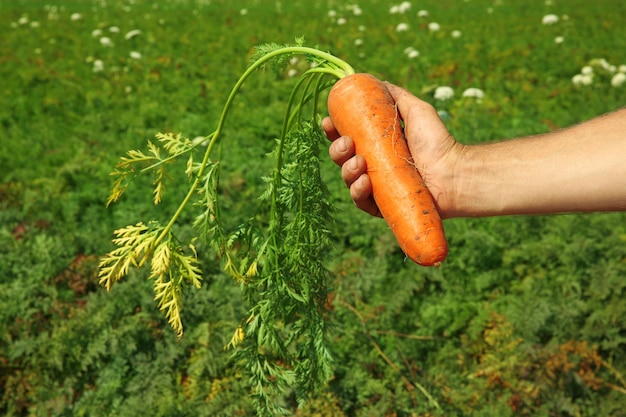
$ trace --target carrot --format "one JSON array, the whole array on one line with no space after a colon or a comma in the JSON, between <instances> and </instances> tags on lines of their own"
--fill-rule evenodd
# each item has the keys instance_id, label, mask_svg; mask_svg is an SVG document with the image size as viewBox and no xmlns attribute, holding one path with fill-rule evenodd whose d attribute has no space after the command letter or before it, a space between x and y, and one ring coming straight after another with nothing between
<instances>
[{"instance_id":1,"label":"carrot","mask_svg":"<svg viewBox=\"0 0 626 417\"><path fill-rule=\"evenodd\" d=\"M328 98L328 110L335 127L340 134L350 136L355 144L356 152L364 157L367 165L367 172L371 180L374 199L406 256L418 264L426 266L438 266L446 257L448 249L441 219L433 198L416 168L410 155L394 100L384 84L374 76L362 72L342 77L332 88Z\"/></svg>"}]
</instances>

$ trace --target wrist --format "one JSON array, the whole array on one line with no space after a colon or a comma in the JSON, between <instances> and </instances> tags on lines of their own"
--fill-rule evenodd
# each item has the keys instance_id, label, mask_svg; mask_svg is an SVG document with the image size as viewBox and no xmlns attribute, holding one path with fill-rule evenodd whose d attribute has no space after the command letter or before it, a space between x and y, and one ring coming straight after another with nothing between
<instances>
[{"instance_id":1,"label":"wrist","mask_svg":"<svg viewBox=\"0 0 626 417\"><path fill-rule=\"evenodd\" d=\"M429 175L426 175L425 179L435 199L442 218L446 219L450 218L471 216L470 212L472 203L471 194L468 190L472 187L470 183L472 177L474 154L474 147L457 142L454 139L449 148L445 153L445 157L440 165L439 172L433 172L433 176L439 180L436 184L428 184Z\"/></svg>"},{"instance_id":2,"label":"wrist","mask_svg":"<svg viewBox=\"0 0 626 417\"><path fill-rule=\"evenodd\" d=\"M490 191L499 178L490 174L498 170L493 165L493 160L489 156L488 148L480 145L464 145L460 144L450 170L449 185L449 200L444 210L444 218L467 217L478 217L499 214L503 211L502 204L498 199L500 194Z\"/></svg>"}]
</instances>

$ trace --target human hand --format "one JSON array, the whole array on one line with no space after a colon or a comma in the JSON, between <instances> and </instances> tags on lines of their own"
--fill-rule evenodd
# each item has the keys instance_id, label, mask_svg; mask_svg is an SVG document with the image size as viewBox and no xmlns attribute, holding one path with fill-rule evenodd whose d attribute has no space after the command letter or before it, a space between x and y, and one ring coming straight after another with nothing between
<instances>
[{"instance_id":1,"label":"human hand","mask_svg":"<svg viewBox=\"0 0 626 417\"><path fill-rule=\"evenodd\" d=\"M454 173L457 162L462 156L464 147L452 137L432 105L419 99L408 91L392 84L385 83L396 103L401 117L404 123L405 136L416 167L434 197L442 218L454 217ZM342 178L349 188L351 197L358 208L374 216L381 216L372 194L372 186L367 173L367 165L365 159L359 155L351 138L340 134L335 128L331 120L328 116L321 123L326 135L332 142L329 149L330 158L342 168Z\"/></svg>"}]
</instances>

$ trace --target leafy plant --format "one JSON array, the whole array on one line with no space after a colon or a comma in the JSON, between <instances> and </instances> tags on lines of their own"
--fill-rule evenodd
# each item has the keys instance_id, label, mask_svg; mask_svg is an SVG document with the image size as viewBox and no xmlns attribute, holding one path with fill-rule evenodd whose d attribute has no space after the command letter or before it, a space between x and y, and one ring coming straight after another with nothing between
<instances>
[{"instance_id":1,"label":"leafy plant","mask_svg":"<svg viewBox=\"0 0 626 417\"><path fill-rule=\"evenodd\" d=\"M325 304L327 297L325 254L330 244L328 223L333 213L320 172L319 145L324 139L317 117L320 93L332 83L325 80L327 76L341 77L355 72L348 64L320 50L303 46L303 39L298 39L295 45L285 46L270 44L259 46L251 64L236 83L226 101L215 131L206 137L207 148L200 162L196 162L194 152L203 141L193 142L179 134L157 134L157 142L148 142L148 151L132 150L118 163L112 175L117 177L107 203L117 202L137 175L152 172L154 176L153 203L159 205L163 196L167 164L183 156L187 157L185 173L190 182L189 190L179 207L166 224L155 221L130 225L115 231L115 249L101 259L99 280L108 290L133 267L141 267L149 262L156 300L176 333L182 337L182 296L186 285L200 287L202 279L196 246L198 241L205 242L224 261L224 268L241 287L250 306L247 316L243 317L226 348L238 348L235 356L249 374L259 413L287 413L275 400L276 396L295 386L296 397L301 405L311 392L317 391L330 377L332 360L326 344ZM276 166L265 179L266 189L258 197L259 205L255 215L230 231L224 225L224 213L220 206L220 158L213 156L222 138L221 134L233 101L245 81L254 71L268 67L281 71L292 55L305 55L312 66L296 82L289 100L281 131L272 154ZM185 243L175 233L175 225L181 214L194 199L193 205L201 211L194 221L196 235Z\"/></svg>"}]
</instances>

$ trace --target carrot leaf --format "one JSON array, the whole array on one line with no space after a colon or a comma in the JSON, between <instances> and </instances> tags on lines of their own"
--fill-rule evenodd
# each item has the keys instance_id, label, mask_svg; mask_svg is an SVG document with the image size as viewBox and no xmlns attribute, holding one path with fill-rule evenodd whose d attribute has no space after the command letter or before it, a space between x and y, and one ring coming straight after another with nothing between
<instances>
[{"instance_id":1,"label":"carrot leaf","mask_svg":"<svg viewBox=\"0 0 626 417\"><path fill-rule=\"evenodd\" d=\"M164 185L174 161L183 156L187 158L184 173L190 183L187 193L167 223L151 222L128 226L114 232L115 248L100 260L99 282L108 289L134 267L139 268L149 262L156 302L179 338L183 335L183 295L187 286L198 288L202 285L203 275L195 246L197 241L208 245L222 269L242 291L249 308L226 347L234 350L235 358L248 375L250 387L259 415L285 414L278 398L291 390L300 404L326 384L332 374L332 358L326 344L326 310L328 269L324 266L331 243L329 225L333 212L320 171L320 149L325 140L317 114L320 93L332 85L328 78L340 78L355 71L346 62L326 52L304 46L304 40L298 37L292 45L263 44L257 47L251 63L234 85L218 118L215 130L200 141L190 141L181 134L158 133L155 141L148 142L146 151L132 150L119 160L112 175L116 178L107 205L118 201L136 176L151 172L153 176L153 202L158 205L164 197ZM220 155L214 149L223 149L222 132L230 109L243 84L255 71L269 67L275 70L283 68L294 55L305 56L313 64L297 81L290 96L272 157L275 165L265 178L266 188L256 200L258 205L255 215L235 227L224 220L225 212L220 205ZM176 225L181 215L190 205L198 211L193 220L194 236L183 238L177 234ZM206 145L202 159L195 158L198 145Z\"/></svg>"}]
</instances>

